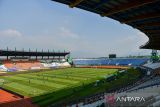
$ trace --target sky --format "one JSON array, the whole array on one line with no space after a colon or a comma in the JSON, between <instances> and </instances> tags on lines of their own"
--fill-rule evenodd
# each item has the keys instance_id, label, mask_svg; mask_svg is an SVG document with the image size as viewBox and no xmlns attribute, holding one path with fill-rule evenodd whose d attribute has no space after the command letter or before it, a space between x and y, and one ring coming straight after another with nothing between
<instances>
[{"instance_id":1,"label":"sky","mask_svg":"<svg viewBox=\"0 0 160 107\"><path fill-rule=\"evenodd\" d=\"M13 49L16 47L18 51L22 49L28 50L29 49L34 50L38 49L39 51L43 50L66 51L70 51L72 56L77 58L88 57L107 57L109 54L114 53L118 56L141 55L149 55L151 52L151 50L143 49L139 49L140 46L145 44L148 40L147 36L138 30L114 20L106 17L101 17L100 15L83 10L75 8L69 8L69 6L48 0L0 0L0 48L5 50L8 46L9 49Z\"/></svg>"}]
</instances>

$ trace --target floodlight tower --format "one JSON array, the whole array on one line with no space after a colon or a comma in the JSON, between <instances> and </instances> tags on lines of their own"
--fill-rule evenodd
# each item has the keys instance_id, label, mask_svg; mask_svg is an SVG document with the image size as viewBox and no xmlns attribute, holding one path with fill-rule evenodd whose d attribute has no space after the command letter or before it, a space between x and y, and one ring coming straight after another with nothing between
<instances>
[{"instance_id":1,"label":"floodlight tower","mask_svg":"<svg viewBox=\"0 0 160 107\"><path fill-rule=\"evenodd\" d=\"M73 64L73 60L70 54L67 56L67 62L71 64L72 66Z\"/></svg>"},{"instance_id":2,"label":"floodlight tower","mask_svg":"<svg viewBox=\"0 0 160 107\"><path fill-rule=\"evenodd\" d=\"M152 50L151 57L151 59L153 63L157 62L159 59L158 55L158 51L156 50Z\"/></svg>"}]
</instances>

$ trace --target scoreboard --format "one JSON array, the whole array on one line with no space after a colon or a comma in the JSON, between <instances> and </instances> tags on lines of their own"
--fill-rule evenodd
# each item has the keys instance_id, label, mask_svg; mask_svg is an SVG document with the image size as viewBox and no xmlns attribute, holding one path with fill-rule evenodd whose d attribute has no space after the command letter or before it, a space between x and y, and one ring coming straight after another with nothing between
<instances>
[{"instance_id":1,"label":"scoreboard","mask_svg":"<svg viewBox=\"0 0 160 107\"><path fill-rule=\"evenodd\" d=\"M109 58L116 58L116 54L109 54Z\"/></svg>"}]
</instances>

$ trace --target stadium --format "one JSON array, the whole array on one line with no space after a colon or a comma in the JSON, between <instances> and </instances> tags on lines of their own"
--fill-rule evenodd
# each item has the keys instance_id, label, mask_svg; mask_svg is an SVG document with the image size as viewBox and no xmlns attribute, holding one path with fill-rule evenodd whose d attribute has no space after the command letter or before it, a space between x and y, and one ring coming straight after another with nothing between
<instances>
[{"instance_id":1,"label":"stadium","mask_svg":"<svg viewBox=\"0 0 160 107\"><path fill-rule=\"evenodd\" d=\"M151 49L152 51L151 56L135 57L117 57L117 55L111 53L108 57L92 58L72 58L72 51L57 51L51 50L45 51L45 49L39 50L12 49L8 47L5 49L0 49L0 107L139 107L160 107L160 60L158 54L160 38L159 39L160 27L160 0L144 0L140 1L132 0L51 0L51 4L56 2L67 5L71 8L75 7L94 13L98 14L103 17L108 17L137 29L144 33L148 36L149 40L146 44L140 47L142 49Z\"/></svg>"}]
</instances>

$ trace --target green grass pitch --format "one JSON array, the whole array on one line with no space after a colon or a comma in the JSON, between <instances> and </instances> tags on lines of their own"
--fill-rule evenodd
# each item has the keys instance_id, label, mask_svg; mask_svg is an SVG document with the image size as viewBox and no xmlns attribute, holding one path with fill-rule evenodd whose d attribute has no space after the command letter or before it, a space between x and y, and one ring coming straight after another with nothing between
<instances>
[{"instance_id":1,"label":"green grass pitch","mask_svg":"<svg viewBox=\"0 0 160 107\"><path fill-rule=\"evenodd\" d=\"M60 69L49 71L31 73L23 74L19 74L8 76L0 76L0 79L4 79L4 84L0 86L26 96L32 97L33 101L41 106L51 104L54 102L58 102L64 99L65 99L65 101L77 98L80 98L88 95L92 95L94 93L105 91L106 87L112 86L109 83L103 84L98 87L94 86L96 82L96 80L100 80L104 79L104 76L106 76L110 74L116 73L118 71L115 69L108 69L78 68L68 68L64 69ZM114 85L119 85L118 81L116 84L111 84ZM122 79L125 78L124 76Z\"/></svg>"}]
</instances>

